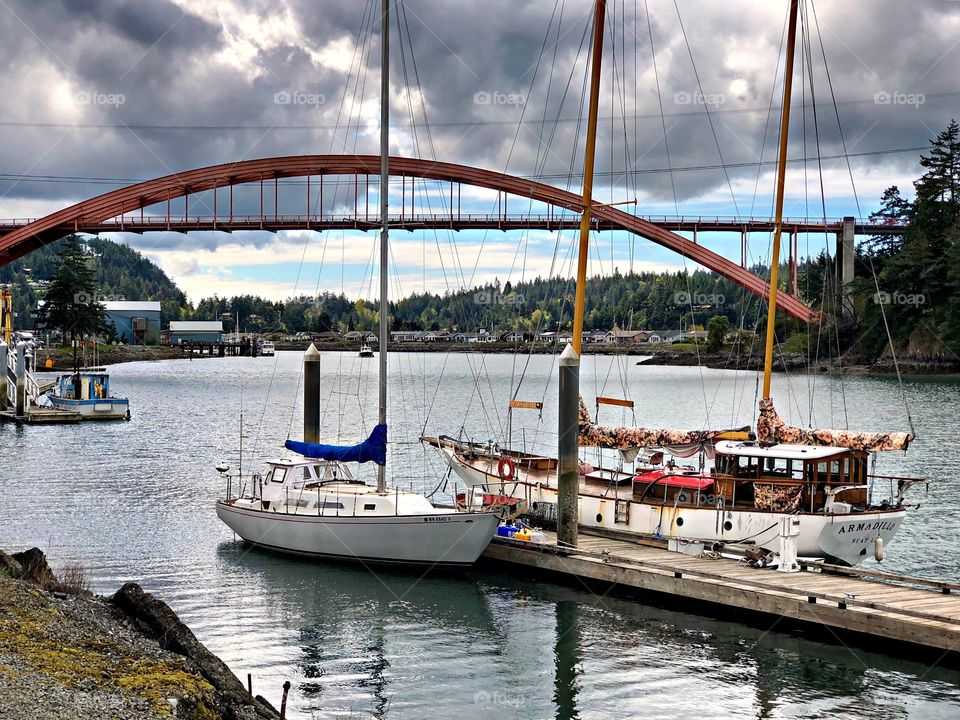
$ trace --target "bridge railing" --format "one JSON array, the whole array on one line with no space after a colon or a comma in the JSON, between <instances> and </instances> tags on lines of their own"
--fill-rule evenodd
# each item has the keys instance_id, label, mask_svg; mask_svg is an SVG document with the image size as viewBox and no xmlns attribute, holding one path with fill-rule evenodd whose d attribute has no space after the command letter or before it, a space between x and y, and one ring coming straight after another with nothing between
<instances>
[{"instance_id":1,"label":"bridge railing","mask_svg":"<svg viewBox=\"0 0 960 720\"><path fill-rule=\"evenodd\" d=\"M127 225L161 227L168 225L210 224L305 224L310 223L325 224L375 223L379 221L374 213L359 212L355 214L251 214L227 216L222 214L215 215L186 215L129 214L94 223L98 226L120 226ZM434 212L390 214L391 223L435 223L440 222L493 223L498 221L514 223L544 223L578 221L579 213L568 211L541 213L469 213L438 210ZM638 217L655 224L667 226L697 226L703 228L714 226L741 226L745 229L772 226L776 220L771 217L747 217L716 215L639 215ZM820 227L839 228L843 222L843 217L787 217L782 220L785 226ZM34 222L37 218L0 218L0 229L10 230ZM855 225L870 227L905 227L905 223L879 223L863 219L855 219Z\"/></svg>"}]
</instances>

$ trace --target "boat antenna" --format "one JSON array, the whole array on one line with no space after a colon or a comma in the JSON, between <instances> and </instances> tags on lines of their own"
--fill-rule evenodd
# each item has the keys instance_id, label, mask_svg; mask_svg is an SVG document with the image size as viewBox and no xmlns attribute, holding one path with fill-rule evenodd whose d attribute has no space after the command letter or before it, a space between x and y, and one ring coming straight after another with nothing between
<instances>
[{"instance_id":1,"label":"boat antenna","mask_svg":"<svg viewBox=\"0 0 960 720\"><path fill-rule=\"evenodd\" d=\"M786 172L793 70L799 0L790 0L785 69L779 143L775 205L775 227L771 258L769 294L766 329L763 383L763 400L770 400L771 381L775 335L775 319L777 300L785 183Z\"/></svg>"},{"instance_id":2,"label":"boat antenna","mask_svg":"<svg viewBox=\"0 0 960 720\"><path fill-rule=\"evenodd\" d=\"M382 0L381 37L381 112L380 135L380 186L379 191L381 223L380 260L380 302L378 351L379 359L379 400L378 423L385 426L387 420L387 345L388 321L388 209L389 153L389 8L390 0ZM377 465L377 492L382 495L386 489L386 469L384 465Z\"/></svg>"}]
</instances>

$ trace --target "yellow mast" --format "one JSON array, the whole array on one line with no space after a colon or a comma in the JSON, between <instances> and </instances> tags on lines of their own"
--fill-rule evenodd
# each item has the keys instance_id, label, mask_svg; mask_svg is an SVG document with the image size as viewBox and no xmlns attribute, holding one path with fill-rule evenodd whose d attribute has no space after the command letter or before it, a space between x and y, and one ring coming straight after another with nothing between
<instances>
[{"instance_id":1,"label":"yellow mast","mask_svg":"<svg viewBox=\"0 0 960 720\"><path fill-rule=\"evenodd\" d=\"M588 255L592 195L598 115L599 93L605 17L605 0L597 0L595 10L589 107L583 183L582 210L576 281L572 343L577 356L581 355L585 297L585 285Z\"/></svg>"},{"instance_id":2,"label":"yellow mast","mask_svg":"<svg viewBox=\"0 0 960 720\"><path fill-rule=\"evenodd\" d=\"M592 192L598 113L600 76L605 16L605 0L596 0L594 24L591 76L583 187L583 202L580 235L572 344L566 346L559 359L558 436L558 474L557 541L559 545L573 547L577 545L579 514L578 414L579 398L579 371L583 324L586 271L588 255Z\"/></svg>"},{"instance_id":3,"label":"yellow mast","mask_svg":"<svg viewBox=\"0 0 960 720\"><path fill-rule=\"evenodd\" d=\"M798 8L799 0L791 0L788 32L780 132L775 209L775 228L772 252L766 335L763 383L763 399L770 399L770 394L778 282L787 155L793 70Z\"/></svg>"}]
</instances>

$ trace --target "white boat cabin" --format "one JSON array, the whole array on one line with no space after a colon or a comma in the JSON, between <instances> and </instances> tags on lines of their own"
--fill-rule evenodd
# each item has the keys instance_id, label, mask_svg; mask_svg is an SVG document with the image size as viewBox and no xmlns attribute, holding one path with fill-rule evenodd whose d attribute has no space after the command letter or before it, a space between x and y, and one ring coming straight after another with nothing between
<instances>
[{"instance_id":1,"label":"white boat cabin","mask_svg":"<svg viewBox=\"0 0 960 720\"><path fill-rule=\"evenodd\" d=\"M240 497L234 499L232 505L276 513L344 517L415 515L439 512L423 495L394 488L380 495L376 488L356 479L348 466L342 462L321 460L302 457L290 457L267 461L268 469L265 474L256 473L245 482Z\"/></svg>"}]
</instances>

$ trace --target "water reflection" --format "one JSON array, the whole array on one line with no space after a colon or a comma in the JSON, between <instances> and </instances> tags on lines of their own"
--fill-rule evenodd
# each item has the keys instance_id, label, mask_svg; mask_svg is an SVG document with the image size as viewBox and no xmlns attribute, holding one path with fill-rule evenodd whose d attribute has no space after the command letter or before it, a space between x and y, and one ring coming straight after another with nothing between
<instances>
[{"instance_id":1,"label":"water reflection","mask_svg":"<svg viewBox=\"0 0 960 720\"><path fill-rule=\"evenodd\" d=\"M293 682L290 717L485 718L839 717L960 717L960 677L953 671L818 642L691 614L680 599L661 609L630 599L485 571L438 576L319 563L254 551L235 541L214 515L213 501L224 489L211 465L221 459L235 466L241 382L247 420L244 465L274 455L299 414L299 354L281 353L276 360L247 358L123 365L111 369L117 388L130 397L135 412L131 423L60 428L0 426L0 459L9 473L0 476L0 547L13 551L36 544L49 550L55 566L72 559L85 564L96 591L110 594L124 581L137 580L169 602L206 645L242 677L252 672L255 690L278 705L283 680ZM393 456L404 487L422 477L421 490L432 491L445 468L414 441L420 430L451 431L463 426L477 439L500 438L515 370L510 356L408 355L391 359ZM960 397L960 382L907 382L920 436L908 454L883 458L892 474L925 474L934 479L929 501L909 515L896 541L889 546L885 569L958 579L960 555L945 553L960 524L954 481L960 455L954 436ZM711 418L738 424L752 416L754 377L751 373L629 365L622 367L632 389L623 396L645 398L638 421L685 428L705 425L704 392L711 400ZM809 382L824 399L817 422L844 426L840 397L857 410L856 422L865 429L898 427L890 409L900 407L897 384L874 378L808 378L802 376L775 377L776 396L806 398ZM362 421L377 417L375 371L347 396L337 391L353 359L323 354L324 396L330 398L323 434L332 442L365 432ZM555 368L549 355L531 357L525 390L548 399L543 418L514 415L514 433L533 445L555 448ZM582 371L587 401L618 373L610 359L587 356ZM801 400L791 403L791 422L806 424Z\"/></svg>"}]
</instances>

